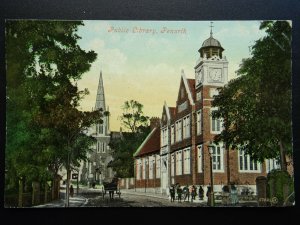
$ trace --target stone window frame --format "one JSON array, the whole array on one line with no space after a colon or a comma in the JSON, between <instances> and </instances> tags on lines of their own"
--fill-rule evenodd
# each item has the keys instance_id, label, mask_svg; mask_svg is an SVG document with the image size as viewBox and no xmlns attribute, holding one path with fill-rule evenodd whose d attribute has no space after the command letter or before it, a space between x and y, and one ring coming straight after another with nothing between
<instances>
[{"instance_id":1,"label":"stone window frame","mask_svg":"<svg viewBox=\"0 0 300 225\"><path fill-rule=\"evenodd\" d=\"M262 167L261 163L257 161L257 162L254 161L256 160L251 160L250 156L249 154L245 154L245 151L241 149L239 149L238 152L238 169L240 173L261 173L262 171ZM245 167L245 162L246 160L247 168L245 168ZM250 167L252 161L252 169ZM242 160L242 165L241 162L241 158ZM256 164L256 166L255 167L255 162ZM241 168L242 166L242 170Z\"/></svg>"}]
</instances>

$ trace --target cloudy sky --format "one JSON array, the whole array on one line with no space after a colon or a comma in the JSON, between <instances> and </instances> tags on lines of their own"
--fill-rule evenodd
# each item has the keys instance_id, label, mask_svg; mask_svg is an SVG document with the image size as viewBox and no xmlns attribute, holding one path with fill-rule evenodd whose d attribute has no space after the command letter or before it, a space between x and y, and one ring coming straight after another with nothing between
<instances>
[{"instance_id":1,"label":"cloudy sky","mask_svg":"<svg viewBox=\"0 0 300 225\"><path fill-rule=\"evenodd\" d=\"M90 110L95 106L96 94L100 70L102 70L106 102L111 114L110 125L112 131L119 130L121 125L119 117L122 113L121 107L125 101L133 99L138 101L144 105L144 113L149 116L161 116L164 100L168 106L175 106L180 82L181 70L184 70L187 78L194 78L194 67L199 57L198 51L204 40L210 36L210 21L107 21L84 21L85 26L80 27L78 33L82 38L78 43L84 50L94 50L98 55L97 60L93 63L90 71L84 74L82 78L78 83L79 88L89 88L90 94L82 101L81 110ZM249 51L249 46L253 45L256 40L264 36L264 32L259 30L260 21L213 21L213 37L220 41L221 45L225 49L223 53L229 62L229 79L233 79L242 59L250 56ZM177 33L165 32L168 30L177 30Z\"/></svg>"}]
</instances>

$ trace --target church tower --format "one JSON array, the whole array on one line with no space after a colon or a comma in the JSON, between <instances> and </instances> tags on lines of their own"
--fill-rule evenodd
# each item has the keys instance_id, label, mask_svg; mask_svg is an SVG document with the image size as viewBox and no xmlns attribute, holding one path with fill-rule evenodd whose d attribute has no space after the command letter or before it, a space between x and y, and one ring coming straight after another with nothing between
<instances>
[{"instance_id":1,"label":"church tower","mask_svg":"<svg viewBox=\"0 0 300 225\"><path fill-rule=\"evenodd\" d=\"M91 153L88 153L88 161L84 163L81 167L82 172L80 178L83 181L88 181L90 185L91 183L102 184L104 180L106 182L110 182L114 175L112 169L107 165L112 161L111 150L109 146L110 138L109 115L105 116L103 115L102 119L103 123L98 123L92 126L88 134L92 136L96 139L96 142ZM94 110L100 110L104 113L105 111L109 111L105 101L105 95L103 81L102 71L100 71L99 81L98 83L96 99L95 106Z\"/></svg>"}]
</instances>

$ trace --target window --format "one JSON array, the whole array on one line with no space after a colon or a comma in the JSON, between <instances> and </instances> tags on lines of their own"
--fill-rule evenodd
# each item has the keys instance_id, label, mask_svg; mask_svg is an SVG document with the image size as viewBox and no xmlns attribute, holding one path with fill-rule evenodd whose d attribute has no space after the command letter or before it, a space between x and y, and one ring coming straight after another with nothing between
<instances>
[{"instance_id":1,"label":"window","mask_svg":"<svg viewBox=\"0 0 300 225\"><path fill-rule=\"evenodd\" d=\"M213 118L213 116L212 115L214 111L216 111L216 109L214 110L211 110L211 133L220 133L221 131L222 123L220 118Z\"/></svg>"},{"instance_id":2,"label":"window","mask_svg":"<svg viewBox=\"0 0 300 225\"><path fill-rule=\"evenodd\" d=\"M210 88L210 97L213 98L214 96L219 94L219 92L217 88Z\"/></svg>"},{"instance_id":3,"label":"window","mask_svg":"<svg viewBox=\"0 0 300 225\"><path fill-rule=\"evenodd\" d=\"M153 179L153 175L154 169L153 171L154 165L154 156L150 156L149 159L149 179Z\"/></svg>"},{"instance_id":4,"label":"window","mask_svg":"<svg viewBox=\"0 0 300 225\"><path fill-rule=\"evenodd\" d=\"M191 117L187 116L183 119L183 139L191 137L190 136L190 118Z\"/></svg>"},{"instance_id":5,"label":"window","mask_svg":"<svg viewBox=\"0 0 300 225\"><path fill-rule=\"evenodd\" d=\"M200 109L197 113L197 135L200 135L202 132L202 112Z\"/></svg>"},{"instance_id":6,"label":"window","mask_svg":"<svg viewBox=\"0 0 300 225\"><path fill-rule=\"evenodd\" d=\"M198 173L202 172L202 145L198 145L197 148L197 153L198 159L197 161Z\"/></svg>"},{"instance_id":7,"label":"window","mask_svg":"<svg viewBox=\"0 0 300 225\"><path fill-rule=\"evenodd\" d=\"M100 142L98 140L97 145L97 153L100 153Z\"/></svg>"},{"instance_id":8,"label":"window","mask_svg":"<svg viewBox=\"0 0 300 225\"><path fill-rule=\"evenodd\" d=\"M212 165L213 163L213 171L220 172L224 172L224 161L223 163L224 159L223 148L220 146L217 145L213 146Z\"/></svg>"},{"instance_id":9,"label":"window","mask_svg":"<svg viewBox=\"0 0 300 225\"><path fill-rule=\"evenodd\" d=\"M173 154L175 153L171 154L171 176L174 176L175 166L175 154Z\"/></svg>"},{"instance_id":10,"label":"window","mask_svg":"<svg viewBox=\"0 0 300 225\"><path fill-rule=\"evenodd\" d=\"M246 155L244 150L239 150L239 170L242 172L260 172L260 163L255 161L251 159L250 155L247 154Z\"/></svg>"},{"instance_id":11,"label":"window","mask_svg":"<svg viewBox=\"0 0 300 225\"><path fill-rule=\"evenodd\" d=\"M185 150L184 148L184 174L190 174L190 148L186 148Z\"/></svg>"},{"instance_id":12,"label":"window","mask_svg":"<svg viewBox=\"0 0 300 225\"><path fill-rule=\"evenodd\" d=\"M181 120L180 120L176 122L176 142L178 142L182 140L182 129Z\"/></svg>"},{"instance_id":13,"label":"window","mask_svg":"<svg viewBox=\"0 0 300 225\"><path fill-rule=\"evenodd\" d=\"M161 131L161 145L164 146L168 144L168 134L167 136L168 132L168 129L167 128L163 128Z\"/></svg>"},{"instance_id":14,"label":"window","mask_svg":"<svg viewBox=\"0 0 300 225\"><path fill-rule=\"evenodd\" d=\"M186 137L186 118L183 118L183 131L182 129L183 139L187 138Z\"/></svg>"},{"instance_id":15,"label":"window","mask_svg":"<svg viewBox=\"0 0 300 225\"><path fill-rule=\"evenodd\" d=\"M102 134L103 134L103 124L100 124L99 127L99 133Z\"/></svg>"},{"instance_id":16,"label":"window","mask_svg":"<svg viewBox=\"0 0 300 225\"><path fill-rule=\"evenodd\" d=\"M175 142L174 137L175 139L174 132L174 125L172 125L171 128L171 144L173 144Z\"/></svg>"},{"instance_id":17,"label":"window","mask_svg":"<svg viewBox=\"0 0 300 225\"><path fill-rule=\"evenodd\" d=\"M196 96L196 100L199 101L201 101L202 95L200 90L199 92L197 92Z\"/></svg>"},{"instance_id":18,"label":"window","mask_svg":"<svg viewBox=\"0 0 300 225\"><path fill-rule=\"evenodd\" d=\"M280 164L278 160L274 159L266 159L265 165L266 163L266 172L268 173L273 170L276 169L280 169Z\"/></svg>"},{"instance_id":19,"label":"window","mask_svg":"<svg viewBox=\"0 0 300 225\"><path fill-rule=\"evenodd\" d=\"M177 151L176 154L176 175L182 175L182 151L180 150L181 151Z\"/></svg>"},{"instance_id":20,"label":"window","mask_svg":"<svg viewBox=\"0 0 300 225\"><path fill-rule=\"evenodd\" d=\"M143 158L143 168L142 179L145 179L146 177L146 158Z\"/></svg>"},{"instance_id":21,"label":"window","mask_svg":"<svg viewBox=\"0 0 300 225\"><path fill-rule=\"evenodd\" d=\"M158 155L156 155L156 178L160 178L160 156Z\"/></svg>"},{"instance_id":22,"label":"window","mask_svg":"<svg viewBox=\"0 0 300 225\"><path fill-rule=\"evenodd\" d=\"M141 178L141 159L138 159L136 162L136 167L137 165L136 170L136 174L137 180L140 180Z\"/></svg>"},{"instance_id":23,"label":"window","mask_svg":"<svg viewBox=\"0 0 300 225\"><path fill-rule=\"evenodd\" d=\"M106 143L101 143L100 147L101 145L101 149L102 153L105 153Z\"/></svg>"}]
</instances>

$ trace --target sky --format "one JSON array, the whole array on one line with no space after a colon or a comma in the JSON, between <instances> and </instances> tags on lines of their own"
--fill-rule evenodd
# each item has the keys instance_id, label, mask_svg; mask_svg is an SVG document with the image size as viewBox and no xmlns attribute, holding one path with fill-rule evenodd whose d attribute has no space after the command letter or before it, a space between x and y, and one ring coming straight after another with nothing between
<instances>
[{"instance_id":1,"label":"sky","mask_svg":"<svg viewBox=\"0 0 300 225\"><path fill-rule=\"evenodd\" d=\"M78 34L81 38L78 43L83 50L94 50L98 55L96 60L92 65L90 71L86 72L78 83L80 89L88 88L90 94L83 99L79 109L90 111L95 105L98 82L101 69L103 80L106 104L109 108L110 114L110 131L120 131L121 122L119 118L122 114L122 106L125 101L133 99L143 104L144 114L150 117L161 117L164 101L170 108L176 105L182 69L187 78L195 78L194 67L200 56L198 51L202 44L210 35L211 21L148 21L88 20L78 29ZM228 74L229 80L236 77L236 71L239 67L242 59L250 57L249 47L253 45L256 41L265 35L264 31L259 30L260 21L213 21L212 27L213 37L219 41L224 49L223 56L225 55L229 63Z\"/></svg>"}]
</instances>

